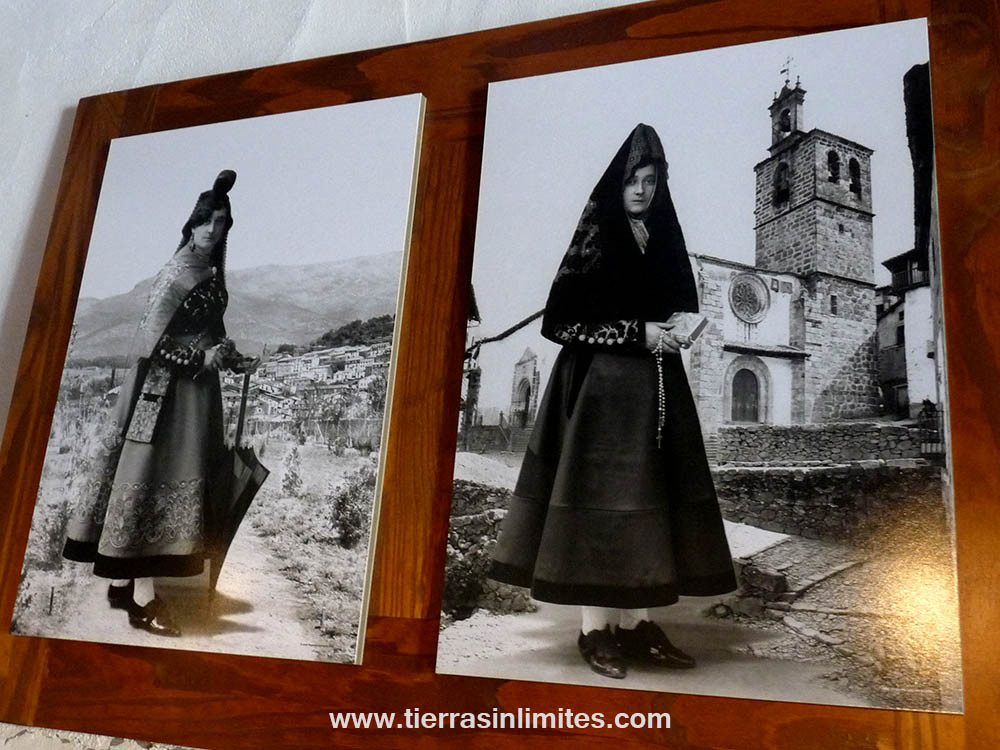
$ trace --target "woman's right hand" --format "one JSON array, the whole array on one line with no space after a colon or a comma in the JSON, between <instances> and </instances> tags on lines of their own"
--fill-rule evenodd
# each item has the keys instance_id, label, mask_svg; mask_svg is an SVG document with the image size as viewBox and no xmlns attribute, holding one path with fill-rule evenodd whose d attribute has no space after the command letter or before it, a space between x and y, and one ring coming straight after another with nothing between
<instances>
[{"instance_id":1,"label":"woman's right hand","mask_svg":"<svg viewBox=\"0 0 1000 750\"><path fill-rule=\"evenodd\" d=\"M662 348L664 352L677 353L684 347L684 343L670 329L674 327L664 322L645 322L645 341L646 347L650 352L655 352L662 335Z\"/></svg>"}]
</instances>

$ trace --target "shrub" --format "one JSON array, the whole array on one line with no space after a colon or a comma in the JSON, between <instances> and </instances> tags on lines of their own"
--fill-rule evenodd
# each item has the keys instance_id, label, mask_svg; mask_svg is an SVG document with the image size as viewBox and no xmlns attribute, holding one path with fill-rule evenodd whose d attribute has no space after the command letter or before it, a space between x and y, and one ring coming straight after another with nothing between
<instances>
[{"instance_id":1,"label":"shrub","mask_svg":"<svg viewBox=\"0 0 1000 750\"><path fill-rule=\"evenodd\" d=\"M374 464L368 464L348 477L345 485L333 494L333 514L334 522L339 531L339 545L346 549L352 549L363 539L367 538L369 532L376 477Z\"/></svg>"},{"instance_id":2,"label":"shrub","mask_svg":"<svg viewBox=\"0 0 1000 750\"><path fill-rule=\"evenodd\" d=\"M298 496L302 490L301 463L298 446L296 444L286 455L283 464L282 489L283 493L293 496Z\"/></svg>"}]
</instances>

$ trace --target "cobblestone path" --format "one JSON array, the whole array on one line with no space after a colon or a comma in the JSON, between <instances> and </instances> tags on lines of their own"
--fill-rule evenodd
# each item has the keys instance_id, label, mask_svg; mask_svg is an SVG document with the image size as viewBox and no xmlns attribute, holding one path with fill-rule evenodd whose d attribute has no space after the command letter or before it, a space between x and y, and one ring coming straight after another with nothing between
<instances>
[{"instance_id":1,"label":"cobblestone path","mask_svg":"<svg viewBox=\"0 0 1000 750\"><path fill-rule=\"evenodd\" d=\"M739 617L773 621L784 632L779 639L746 645L746 652L760 657L829 662L834 667L824 675L831 684L867 695L873 705L932 710L961 711L961 683L955 590L949 546L934 538L887 538L882 545L855 546L792 536L742 562L745 577L756 585L750 596L735 597L728 603Z\"/></svg>"}]
</instances>

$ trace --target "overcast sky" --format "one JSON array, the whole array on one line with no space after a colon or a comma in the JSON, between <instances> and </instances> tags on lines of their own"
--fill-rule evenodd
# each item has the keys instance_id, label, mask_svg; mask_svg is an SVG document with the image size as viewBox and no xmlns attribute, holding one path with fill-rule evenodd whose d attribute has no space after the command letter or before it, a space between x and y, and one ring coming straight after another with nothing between
<instances>
[{"instance_id":1,"label":"overcast sky","mask_svg":"<svg viewBox=\"0 0 1000 750\"><path fill-rule=\"evenodd\" d=\"M908 68L929 58L924 19L785 39L490 84L473 277L482 319L481 336L494 334L544 306L549 287L590 192L622 142L639 121L653 126L661 137L670 167L670 189L690 252L754 263L754 165L769 156L770 122L768 107L783 83L786 58L791 57L791 82L799 76L806 93L804 107L805 129L819 128L871 147L876 283L887 283L889 277L880 261L913 247L913 176L905 129L902 80ZM521 335L483 348L481 405L509 409L513 366L528 345L544 359L542 383L558 348L540 338L537 323Z\"/></svg>"},{"instance_id":2,"label":"overcast sky","mask_svg":"<svg viewBox=\"0 0 1000 750\"><path fill-rule=\"evenodd\" d=\"M103 297L128 291L140 280L154 275L173 253L199 194L210 188L220 170L232 169L239 175L230 196L235 224L229 234L227 268L241 268L269 264L307 264L402 250L408 219L421 98L418 94L113 139L97 210L80 296Z\"/></svg>"}]
</instances>

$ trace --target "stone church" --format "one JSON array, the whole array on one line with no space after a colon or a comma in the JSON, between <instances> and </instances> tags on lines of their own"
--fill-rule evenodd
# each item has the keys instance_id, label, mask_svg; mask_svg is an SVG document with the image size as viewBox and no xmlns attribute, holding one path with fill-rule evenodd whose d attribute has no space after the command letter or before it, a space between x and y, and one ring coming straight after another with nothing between
<instances>
[{"instance_id":1,"label":"stone church","mask_svg":"<svg viewBox=\"0 0 1000 750\"><path fill-rule=\"evenodd\" d=\"M870 162L872 149L821 129L803 129L804 89L787 81L770 106L771 140L768 157L756 165L755 213L756 263L752 266L699 254L692 255L704 315L711 323L691 352L690 379L706 434L727 423L793 424L835 421L876 415L879 410Z\"/></svg>"},{"instance_id":2,"label":"stone church","mask_svg":"<svg viewBox=\"0 0 1000 750\"><path fill-rule=\"evenodd\" d=\"M771 124L769 156L756 165L755 212L756 262L753 266L701 254L691 254L703 312L710 324L690 352L689 378L706 434L714 433L722 424L755 423L787 425L845 420L878 415L880 403L878 379L870 159L872 149L819 128L804 130L804 88L787 80L769 107ZM515 366L509 413L523 425L533 422L539 384L536 358L529 348Z\"/></svg>"}]
</instances>

